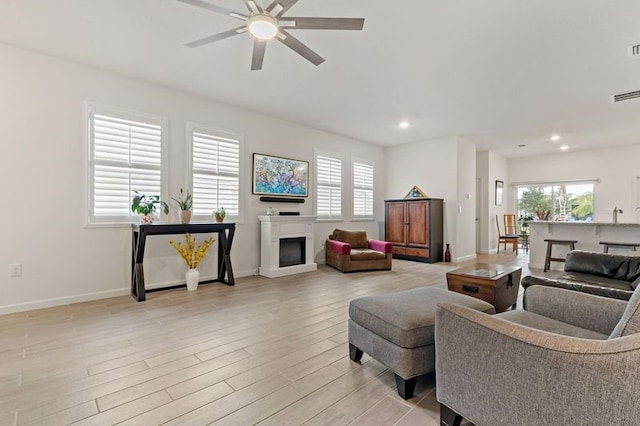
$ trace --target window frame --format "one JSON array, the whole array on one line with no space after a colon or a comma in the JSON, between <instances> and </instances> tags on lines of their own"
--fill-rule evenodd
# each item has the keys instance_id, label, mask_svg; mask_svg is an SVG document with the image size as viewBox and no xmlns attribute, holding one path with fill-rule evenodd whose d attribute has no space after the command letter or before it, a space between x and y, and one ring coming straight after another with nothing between
<instances>
[{"instance_id":1,"label":"window frame","mask_svg":"<svg viewBox=\"0 0 640 426\"><path fill-rule=\"evenodd\" d=\"M345 189L345 180L344 165L345 163L343 155L333 152L319 150L315 149L314 152L314 184L315 182L314 211L318 222L342 222L344 217L345 199L344 195ZM326 186L330 188L339 188L335 185L322 185L318 175L319 157L323 157L340 162L340 183L339 187L340 191L340 215L319 215L319 204L320 186Z\"/></svg>"},{"instance_id":2,"label":"window frame","mask_svg":"<svg viewBox=\"0 0 640 426\"><path fill-rule=\"evenodd\" d=\"M85 176L84 182L87 186L85 192L85 227L125 227L139 222L139 218L130 210L132 192L127 206L129 215L125 216L107 216L102 218L94 216L95 170L96 162L94 156L95 151L94 132L94 115L100 115L112 118L137 122L150 125L156 125L160 127L160 199L169 204L168 177L169 164L168 149L168 139L169 129L168 118L163 116L85 101L84 106L84 112L83 117L85 141L85 166L84 170ZM167 221L167 215L161 214L160 219L161 224Z\"/></svg>"},{"instance_id":3,"label":"window frame","mask_svg":"<svg viewBox=\"0 0 640 426\"><path fill-rule=\"evenodd\" d=\"M537 187L542 188L551 187L552 189L551 197L552 203L552 207L551 214L554 215L555 205L555 192L553 188L561 186L586 185L592 185L593 203L592 219L596 209L596 187L600 182L600 178L587 178L583 179L556 180L544 181L522 182L515 182L511 185L513 196L513 202L515 210L520 216L520 200L518 194L520 188L530 188ZM589 221L574 221L580 223Z\"/></svg>"},{"instance_id":4,"label":"window frame","mask_svg":"<svg viewBox=\"0 0 640 426\"><path fill-rule=\"evenodd\" d=\"M371 221L375 220L375 162L372 161L354 157L351 161L351 216L353 221ZM356 164L372 168L371 169L371 185L370 189L371 193L371 215L359 215L355 213L356 203L356 198L355 194L356 190L361 189L367 190L370 188L360 188L356 187L356 173L355 175Z\"/></svg>"},{"instance_id":5,"label":"window frame","mask_svg":"<svg viewBox=\"0 0 640 426\"><path fill-rule=\"evenodd\" d=\"M221 128L214 126L191 121L187 121L186 126L186 171L185 182L188 182L188 188L193 194L195 203L196 199L196 195L193 190L194 189L193 144L193 133L202 133L214 138L218 137L220 138L236 140L238 143L238 153L239 157L238 168L238 214L235 215L227 213L225 220L240 223L244 222L244 205L243 188L245 187L244 164L243 158L244 154L244 135L238 132ZM208 215L192 215L192 221L211 221L213 212Z\"/></svg>"}]
</instances>

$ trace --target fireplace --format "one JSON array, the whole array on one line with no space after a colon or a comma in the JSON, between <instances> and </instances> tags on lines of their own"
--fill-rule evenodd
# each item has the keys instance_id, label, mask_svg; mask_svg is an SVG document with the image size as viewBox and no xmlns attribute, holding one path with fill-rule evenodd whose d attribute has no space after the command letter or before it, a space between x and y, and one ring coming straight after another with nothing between
<instances>
[{"instance_id":1,"label":"fireplace","mask_svg":"<svg viewBox=\"0 0 640 426\"><path fill-rule=\"evenodd\" d=\"M315 216L304 216L260 216L261 228L261 265L259 269L259 274L271 278L317 270L317 265L314 261L314 244L313 244Z\"/></svg>"},{"instance_id":2,"label":"fireplace","mask_svg":"<svg viewBox=\"0 0 640 426\"><path fill-rule=\"evenodd\" d=\"M305 264L305 249L306 237L297 237L295 238L281 238L279 242L279 268L290 266Z\"/></svg>"}]
</instances>

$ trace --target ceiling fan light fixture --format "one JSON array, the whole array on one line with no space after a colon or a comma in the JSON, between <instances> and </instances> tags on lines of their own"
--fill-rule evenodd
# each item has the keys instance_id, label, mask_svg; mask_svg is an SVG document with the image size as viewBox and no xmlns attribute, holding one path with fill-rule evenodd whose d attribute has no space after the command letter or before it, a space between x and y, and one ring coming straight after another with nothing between
<instances>
[{"instance_id":1,"label":"ceiling fan light fixture","mask_svg":"<svg viewBox=\"0 0 640 426\"><path fill-rule=\"evenodd\" d=\"M278 24L276 19L271 16L267 14L257 14L252 16L249 20L248 27L249 32L256 38L262 40L267 40L271 39L276 36L278 29Z\"/></svg>"}]
</instances>

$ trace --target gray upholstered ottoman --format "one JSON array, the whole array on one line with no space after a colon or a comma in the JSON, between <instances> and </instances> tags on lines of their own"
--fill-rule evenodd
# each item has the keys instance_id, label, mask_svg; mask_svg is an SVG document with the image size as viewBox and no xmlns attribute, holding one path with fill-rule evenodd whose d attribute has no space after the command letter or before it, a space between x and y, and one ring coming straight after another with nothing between
<instances>
[{"instance_id":1,"label":"gray upholstered ottoman","mask_svg":"<svg viewBox=\"0 0 640 426\"><path fill-rule=\"evenodd\" d=\"M494 308L490 303L461 294L438 288L425 287L399 292L358 298L351 301L349 307L349 341L350 359L356 362L360 360L364 352L388 367L395 375L399 395L404 399L412 398L418 376L435 370L434 320L437 304L442 302L458 304L491 314L496 313Z\"/></svg>"}]
</instances>

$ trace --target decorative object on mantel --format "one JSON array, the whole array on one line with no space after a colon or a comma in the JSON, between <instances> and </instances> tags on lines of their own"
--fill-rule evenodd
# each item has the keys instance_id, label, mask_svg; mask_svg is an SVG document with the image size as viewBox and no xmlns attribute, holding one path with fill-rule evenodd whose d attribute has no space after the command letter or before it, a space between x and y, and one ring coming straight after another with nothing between
<instances>
[{"instance_id":1,"label":"decorative object on mantel","mask_svg":"<svg viewBox=\"0 0 640 426\"><path fill-rule=\"evenodd\" d=\"M418 186L414 185L410 191L405 195L404 199L411 198L428 198L428 197Z\"/></svg>"},{"instance_id":2,"label":"decorative object on mantel","mask_svg":"<svg viewBox=\"0 0 640 426\"><path fill-rule=\"evenodd\" d=\"M303 203L308 194L309 162L291 159L271 156L262 154L253 153L253 177L252 194L261 195L260 201L271 202L286 202Z\"/></svg>"},{"instance_id":3,"label":"decorative object on mantel","mask_svg":"<svg viewBox=\"0 0 640 426\"><path fill-rule=\"evenodd\" d=\"M169 206L163 201L161 201L159 196L157 195L148 196L139 192L134 190L135 195L132 200L131 209L134 213L138 214L140 218L140 223L145 224L152 224L155 218L156 212L156 206L160 205L162 210L165 214L169 214Z\"/></svg>"},{"instance_id":4,"label":"decorative object on mantel","mask_svg":"<svg viewBox=\"0 0 640 426\"><path fill-rule=\"evenodd\" d=\"M199 282L199 271L197 268L207 253L209 248L214 241L214 237L209 237L198 246L196 248L196 239L191 234L187 233L185 236L186 243L176 243L171 239L168 244L172 245L184 260L189 268L186 273L186 280L187 288L190 292L196 290Z\"/></svg>"},{"instance_id":5,"label":"decorative object on mantel","mask_svg":"<svg viewBox=\"0 0 640 426\"><path fill-rule=\"evenodd\" d=\"M214 215L216 222L220 223L223 222L226 216L226 212L224 208L225 207L219 207L219 208L215 210Z\"/></svg>"},{"instance_id":6,"label":"decorative object on mantel","mask_svg":"<svg viewBox=\"0 0 640 426\"><path fill-rule=\"evenodd\" d=\"M267 210L267 215L269 216L273 216L275 215L275 211L274 207L269 207Z\"/></svg>"},{"instance_id":7,"label":"decorative object on mantel","mask_svg":"<svg viewBox=\"0 0 640 426\"><path fill-rule=\"evenodd\" d=\"M172 197L172 198L178 205L180 209L180 220L182 224L187 224L190 222L192 214L191 210L193 202L192 195L188 189L185 196L182 187L180 190L180 195L177 199Z\"/></svg>"}]
</instances>

